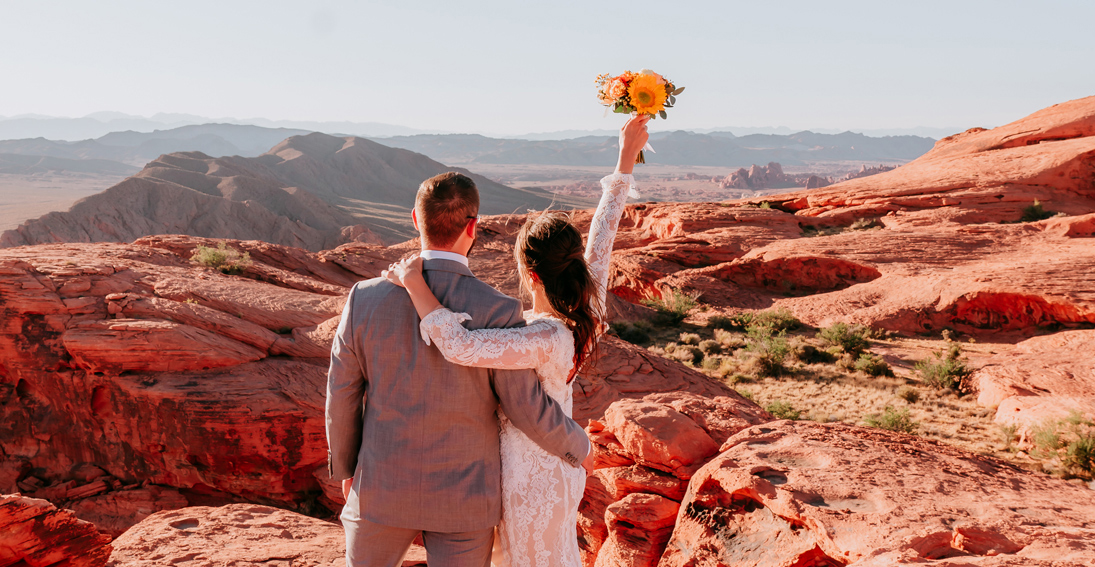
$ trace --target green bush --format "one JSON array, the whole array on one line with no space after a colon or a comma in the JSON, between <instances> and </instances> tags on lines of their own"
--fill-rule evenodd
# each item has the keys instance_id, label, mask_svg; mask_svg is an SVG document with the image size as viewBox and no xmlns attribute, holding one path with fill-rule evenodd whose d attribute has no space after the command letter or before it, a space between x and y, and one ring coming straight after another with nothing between
<instances>
[{"instance_id":1,"label":"green bush","mask_svg":"<svg viewBox=\"0 0 1095 567\"><path fill-rule=\"evenodd\" d=\"M1043 458L1059 457L1066 472L1090 477L1095 474L1095 423L1082 417L1081 413L1074 410L1067 418L1059 420L1049 420L1031 430L1034 447L1031 455Z\"/></svg>"},{"instance_id":2,"label":"green bush","mask_svg":"<svg viewBox=\"0 0 1095 567\"><path fill-rule=\"evenodd\" d=\"M854 369L872 376L893 376L893 371L883 358L874 354L864 352L860 354L854 365Z\"/></svg>"},{"instance_id":3,"label":"green bush","mask_svg":"<svg viewBox=\"0 0 1095 567\"><path fill-rule=\"evenodd\" d=\"M890 406L886 406L882 414L873 414L867 415L864 419L864 423L869 427L877 428L892 431L897 431L911 434L915 432L919 424L911 419L908 408L904 408L900 410L896 410Z\"/></svg>"},{"instance_id":4,"label":"green bush","mask_svg":"<svg viewBox=\"0 0 1095 567\"><path fill-rule=\"evenodd\" d=\"M750 390L744 388L740 388L735 391L744 398L749 400L755 402L755 394Z\"/></svg>"},{"instance_id":5,"label":"green bush","mask_svg":"<svg viewBox=\"0 0 1095 567\"><path fill-rule=\"evenodd\" d=\"M754 312L745 312L734 315L731 319L737 327L746 329L763 327L768 328L775 332L794 330L801 326L801 322L791 314L789 310L785 308Z\"/></svg>"},{"instance_id":6,"label":"green bush","mask_svg":"<svg viewBox=\"0 0 1095 567\"><path fill-rule=\"evenodd\" d=\"M838 346L845 352L856 355L868 347L869 328L859 325L850 325L843 323L836 323L831 326L820 330L815 337L827 346Z\"/></svg>"},{"instance_id":7,"label":"green bush","mask_svg":"<svg viewBox=\"0 0 1095 567\"><path fill-rule=\"evenodd\" d=\"M222 242L215 248L198 245L195 249L190 261L200 265L218 270L226 274L239 274L252 264L248 251L242 253L232 248L228 247L226 243Z\"/></svg>"},{"instance_id":8,"label":"green bush","mask_svg":"<svg viewBox=\"0 0 1095 567\"><path fill-rule=\"evenodd\" d=\"M925 384L938 389L949 388L956 391L965 391L966 386L965 381L972 374L973 370L967 366L966 361L961 355L961 346L957 343L951 343L943 353L933 353L931 358L916 362L915 367Z\"/></svg>"},{"instance_id":9,"label":"green bush","mask_svg":"<svg viewBox=\"0 0 1095 567\"><path fill-rule=\"evenodd\" d=\"M779 376L784 370L783 364L791 350L784 331L775 332L770 327L751 327L748 332L747 345L747 350L755 354L754 360L758 367L758 372L763 375L770 376Z\"/></svg>"},{"instance_id":10,"label":"green bush","mask_svg":"<svg viewBox=\"0 0 1095 567\"><path fill-rule=\"evenodd\" d=\"M783 401L777 400L766 405L764 409L778 419L799 420L801 416L801 412L792 407L789 403Z\"/></svg>"},{"instance_id":11,"label":"green bush","mask_svg":"<svg viewBox=\"0 0 1095 567\"><path fill-rule=\"evenodd\" d=\"M650 340L649 330L646 324L641 322L631 323L624 321L610 323L611 330L621 339L632 344L640 345L648 343Z\"/></svg>"},{"instance_id":12,"label":"green bush","mask_svg":"<svg viewBox=\"0 0 1095 567\"><path fill-rule=\"evenodd\" d=\"M643 300L643 304L654 309L655 313L652 320L655 324L665 326L674 326L680 324L697 305L698 294L692 295L686 294L675 289L671 289L659 299L655 298Z\"/></svg>"},{"instance_id":13,"label":"green bush","mask_svg":"<svg viewBox=\"0 0 1095 567\"><path fill-rule=\"evenodd\" d=\"M1056 213L1051 211L1046 211L1038 200L1034 200L1033 204L1023 209L1020 221L1024 223L1029 222L1033 222L1047 219L1056 215Z\"/></svg>"}]
</instances>

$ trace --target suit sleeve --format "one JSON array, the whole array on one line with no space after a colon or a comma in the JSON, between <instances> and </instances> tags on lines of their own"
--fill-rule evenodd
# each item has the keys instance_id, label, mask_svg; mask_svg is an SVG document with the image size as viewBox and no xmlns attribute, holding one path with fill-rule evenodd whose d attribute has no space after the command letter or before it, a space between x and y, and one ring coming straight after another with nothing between
<instances>
[{"instance_id":1,"label":"suit sleeve","mask_svg":"<svg viewBox=\"0 0 1095 567\"><path fill-rule=\"evenodd\" d=\"M357 287L350 290L331 348L326 398L326 430L328 445L328 468L332 479L337 481L353 477L357 467L357 460L361 446L366 386L365 361L361 359L355 349L353 315L354 297Z\"/></svg>"},{"instance_id":2,"label":"suit sleeve","mask_svg":"<svg viewBox=\"0 0 1095 567\"><path fill-rule=\"evenodd\" d=\"M514 425L545 450L558 456L573 466L579 467L592 448L585 431L543 390L540 380L532 370L491 370L491 378L493 387L499 399L501 408ZM491 327L511 327L520 323L522 319L519 303L514 308L507 319L492 322Z\"/></svg>"}]
</instances>

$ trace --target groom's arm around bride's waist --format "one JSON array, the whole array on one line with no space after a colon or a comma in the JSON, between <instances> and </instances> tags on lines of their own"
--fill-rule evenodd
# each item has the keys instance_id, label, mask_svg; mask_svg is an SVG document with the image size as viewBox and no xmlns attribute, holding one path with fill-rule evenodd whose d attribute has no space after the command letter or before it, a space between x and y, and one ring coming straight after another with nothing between
<instances>
[{"instance_id":1,"label":"groom's arm around bride's waist","mask_svg":"<svg viewBox=\"0 0 1095 567\"><path fill-rule=\"evenodd\" d=\"M531 370L493 370L492 383L502 409L513 424L533 441L550 453L554 454L578 468L591 449L591 445L585 432L544 390L535 372ZM520 304L514 300L515 307L509 321L500 325L488 325L492 327L511 327L523 324L523 317L520 311Z\"/></svg>"}]
</instances>

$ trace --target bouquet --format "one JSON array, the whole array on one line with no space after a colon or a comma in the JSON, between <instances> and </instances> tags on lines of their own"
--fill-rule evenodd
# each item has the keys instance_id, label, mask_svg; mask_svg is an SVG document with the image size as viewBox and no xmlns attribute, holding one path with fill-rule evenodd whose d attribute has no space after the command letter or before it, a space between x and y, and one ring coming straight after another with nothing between
<instances>
[{"instance_id":1,"label":"bouquet","mask_svg":"<svg viewBox=\"0 0 1095 567\"><path fill-rule=\"evenodd\" d=\"M672 108L675 103L675 97L684 91L684 87L677 87L670 81L648 69L643 69L638 73L627 71L617 76L602 74L596 78L599 99L602 105L616 113L635 114L648 114L655 118L659 116L663 119L668 119L665 109ZM635 163L646 163L641 150Z\"/></svg>"}]
</instances>

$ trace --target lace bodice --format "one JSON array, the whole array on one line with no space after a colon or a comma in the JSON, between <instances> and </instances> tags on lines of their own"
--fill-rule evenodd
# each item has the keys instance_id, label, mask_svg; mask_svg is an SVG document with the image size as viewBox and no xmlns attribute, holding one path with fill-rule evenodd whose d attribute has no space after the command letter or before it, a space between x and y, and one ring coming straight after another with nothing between
<instances>
[{"instance_id":1,"label":"lace bodice","mask_svg":"<svg viewBox=\"0 0 1095 567\"><path fill-rule=\"evenodd\" d=\"M584 492L585 474L583 469L571 466L538 446L508 420L499 409L502 474L502 516L492 563L497 567L581 567L580 552L577 545L577 511ZM547 394L556 400L568 415L572 414L572 387L567 381L573 365L574 345L573 334L560 319L546 314L526 313L527 326L521 328L468 330L462 324L470 316L439 307L421 320L420 329L424 340L437 346L446 359L454 364L501 369L535 368ZM592 220L585 257L598 288L595 307L599 310L604 305L612 246L628 192L635 193L632 175L613 174L602 179L603 195Z\"/></svg>"}]
</instances>

